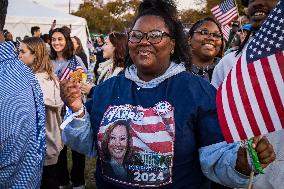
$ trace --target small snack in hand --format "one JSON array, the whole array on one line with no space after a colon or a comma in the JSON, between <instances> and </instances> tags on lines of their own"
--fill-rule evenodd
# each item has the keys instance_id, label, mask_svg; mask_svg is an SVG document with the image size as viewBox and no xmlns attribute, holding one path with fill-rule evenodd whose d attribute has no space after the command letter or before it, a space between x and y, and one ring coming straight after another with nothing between
<instances>
[{"instance_id":1,"label":"small snack in hand","mask_svg":"<svg viewBox=\"0 0 284 189\"><path fill-rule=\"evenodd\" d=\"M83 74L82 70L78 69L80 70L73 71L75 72L70 73L70 77L72 81L79 82L81 82L83 79Z\"/></svg>"}]
</instances>

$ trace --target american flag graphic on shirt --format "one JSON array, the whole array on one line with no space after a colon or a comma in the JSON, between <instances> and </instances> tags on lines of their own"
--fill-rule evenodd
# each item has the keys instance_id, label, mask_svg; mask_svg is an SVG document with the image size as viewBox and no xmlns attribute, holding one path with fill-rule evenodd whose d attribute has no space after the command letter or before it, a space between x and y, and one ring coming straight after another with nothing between
<instances>
[{"instance_id":1,"label":"american flag graphic on shirt","mask_svg":"<svg viewBox=\"0 0 284 189\"><path fill-rule=\"evenodd\" d=\"M217 94L217 109L221 127L225 138L227 142L233 142L276 131L284 128L284 53L284 20L283 16L284 10L284 1L280 0L275 8L244 52L219 88Z\"/></svg>"},{"instance_id":2,"label":"american flag graphic on shirt","mask_svg":"<svg viewBox=\"0 0 284 189\"><path fill-rule=\"evenodd\" d=\"M110 106L104 115L101 124L97 137L98 144L101 162L106 162L105 156L104 153L110 149L110 141L113 139L108 139L108 149L104 148L105 144L104 143L108 134L114 138L113 133L114 129L113 128L114 123L122 120L126 122L129 128L130 140L128 147L131 148L132 155L137 158L129 157L137 161L129 161L115 173L109 171L110 168L106 166L106 163L102 163L102 173L108 178L124 184L146 187L157 187L171 183L172 183L172 175L173 157L175 134L175 125L173 111L173 107L167 102L161 102L150 108L144 108L140 106L125 105L115 106ZM114 175L122 169L125 169L126 178L121 172L119 177ZM116 147L116 152L119 153L124 150L118 143ZM114 167L115 161L112 159L112 169L116 169ZM108 131L112 128L111 132Z\"/></svg>"}]
</instances>

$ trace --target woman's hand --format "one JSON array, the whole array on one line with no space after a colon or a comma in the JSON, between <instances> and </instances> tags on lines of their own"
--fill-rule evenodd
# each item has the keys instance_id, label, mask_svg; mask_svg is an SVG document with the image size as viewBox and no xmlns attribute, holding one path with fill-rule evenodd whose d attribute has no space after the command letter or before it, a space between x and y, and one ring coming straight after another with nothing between
<instances>
[{"instance_id":1,"label":"woman's hand","mask_svg":"<svg viewBox=\"0 0 284 189\"><path fill-rule=\"evenodd\" d=\"M90 91L94 85L84 82L82 82L81 85L81 89L82 93L87 95L91 92Z\"/></svg>"},{"instance_id":2,"label":"woman's hand","mask_svg":"<svg viewBox=\"0 0 284 189\"><path fill-rule=\"evenodd\" d=\"M76 82L68 80L64 80L60 82L60 94L62 99L67 106L74 112L75 112L79 111L82 106L82 101L80 85L78 82Z\"/></svg>"},{"instance_id":3,"label":"woman's hand","mask_svg":"<svg viewBox=\"0 0 284 189\"><path fill-rule=\"evenodd\" d=\"M253 140L252 147L254 148L258 155L259 160L262 166L262 168L265 168L272 162L276 159L276 155L274 151L273 146L271 145L266 137L258 136L259 137L254 137ZM241 173L247 175L249 175L251 171L251 169L248 164L246 152L247 151L243 148L239 148L236 166L236 170Z\"/></svg>"}]
</instances>

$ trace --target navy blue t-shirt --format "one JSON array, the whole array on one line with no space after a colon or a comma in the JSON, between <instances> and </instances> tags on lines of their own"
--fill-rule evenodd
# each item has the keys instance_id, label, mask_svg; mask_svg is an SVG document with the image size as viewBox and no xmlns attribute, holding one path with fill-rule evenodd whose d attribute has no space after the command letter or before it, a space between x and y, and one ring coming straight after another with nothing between
<instances>
[{"instance_id":1,"label":"navy blue t-shirt","mask_svg":"<svg viewBox=\"0 0 284 189\"><path fill-rule=\"evenodd\" d=\"M95 142L98 154L96 176L96 184L99 189L116 188L139 188L143 187L152 188L175 189L210 189L210 182L203 174L200 167L198 148L220 142L224 140L219 126L215 102L216 89L207 82L187 72L183 72L165 80L156 87L152 88L141 88L134 82L121 75L110 79L95 88L92 100L86 106L91 118L91 122L95 137ZM119 126L115 129L117 121ZM122 157L123 161L117 160Z\"/></svg>"}]
</instances>

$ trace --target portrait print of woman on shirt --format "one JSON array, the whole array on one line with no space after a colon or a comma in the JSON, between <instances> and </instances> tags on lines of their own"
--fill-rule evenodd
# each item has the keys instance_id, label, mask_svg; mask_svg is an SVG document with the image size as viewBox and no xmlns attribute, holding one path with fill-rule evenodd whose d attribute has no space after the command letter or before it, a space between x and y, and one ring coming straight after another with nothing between
<instances>
[{"instance_id":1,"label":"portrait print of woman on shirt","mask_svg":"<svg viewBox=\"0 0 284 189\"><path fill-rule=\"evenodd\" d=\"M125 106L110 106L103 117L102 123L98 135L98 143L101 161L103 175L110 179L120 182L126 183L130 185L136 185L151 186L153 183L163 185L163 184L171 181L171 170L173 159L173 157L174 124L172 120L173 116L172 107L167 102L160 102L153 108L144 108L137 106L133 106L129 105ZM157 126L153 128L151 124L145 122L151 119L151 123L156 122Z\"/></svg>"},{"instance_id":2,"label":"portrait print of woman on shirt","mask_svg":"<svg viewBox=\"0 0 284 189\"><path fill-rule=\"evenodd\" d=\"M101 158L102 156L102 165L103 173L111 177L117 178L121 178L125 181L127 177L127 173L125 167L125 162L129 156L131 151L132 143L132 138L129 131L129 124L125 121L117 121L109 126L105 133L104 132L104 137L102 143Z\"/></svg>"}]
</instances>

